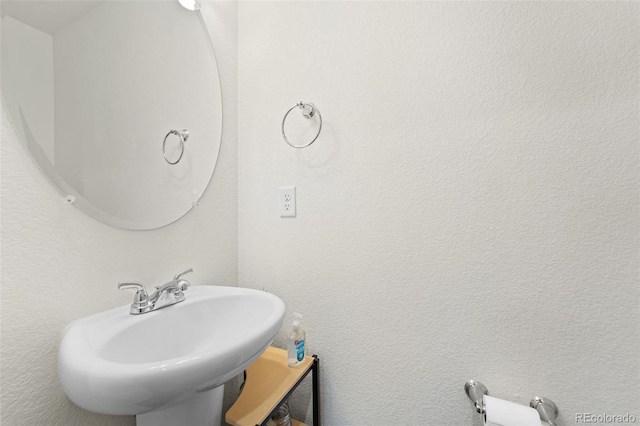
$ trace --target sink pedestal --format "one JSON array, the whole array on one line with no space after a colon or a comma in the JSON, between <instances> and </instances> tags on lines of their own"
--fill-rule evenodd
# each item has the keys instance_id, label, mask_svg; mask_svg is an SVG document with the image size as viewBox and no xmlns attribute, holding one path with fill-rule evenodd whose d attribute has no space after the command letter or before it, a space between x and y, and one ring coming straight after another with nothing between
<instances>
[{"instance_id":1,"label":"sink pedestal","mask_svg":"<svg viewBox=\"0 0 640 426\"><path fill-rule=\"evenodd\" d=\"M187 400L179 404L160 408L150 412L142 414L136 416L136 426L175 426L179 425L198 426L220 426L222 417L222 405L223 401L224 385L222 385L206 392L197 393Z\"/></svg>"}]
</instances>

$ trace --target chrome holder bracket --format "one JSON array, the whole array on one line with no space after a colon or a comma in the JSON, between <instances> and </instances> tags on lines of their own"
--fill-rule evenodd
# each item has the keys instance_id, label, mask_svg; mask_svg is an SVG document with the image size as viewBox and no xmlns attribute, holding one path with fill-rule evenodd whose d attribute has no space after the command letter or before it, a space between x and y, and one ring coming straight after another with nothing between
<instances>
[{"instance_id":1,"label":"chrome holder bracket","mask_svg":"<svg viewBox=\"0 0 640 426\"><path fill-rule=\"evenodd\" d=\"M478 414L484 414L485 412L483 401L483 396L489 394L487 387L483 383L472 380L470 380L465 384L464 388L467 395L473 404Z\"/></svg>"},{"instance_id":2,"label":"chrome holder bracket","mask_svg":"<svg viewBox=\"0 0 640 426\"><path fill-rule=\"evenodd\" d=\"M530 407L537 410L541 420L548 423L551 426L557 426L555 421L559 413L559 410L556 404L548 398L544 397L534 397L530 402Z\"/></svg>"}]
</instances>

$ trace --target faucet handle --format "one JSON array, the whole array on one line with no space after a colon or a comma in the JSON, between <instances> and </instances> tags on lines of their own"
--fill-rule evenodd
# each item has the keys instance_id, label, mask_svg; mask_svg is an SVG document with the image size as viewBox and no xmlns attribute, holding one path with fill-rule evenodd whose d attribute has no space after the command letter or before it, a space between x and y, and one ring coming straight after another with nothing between
<instances>
[{"instance_id":1,"label":"faucet handle","mask_svg":"<svg viewBox=\"0 0 640 426\"><path fill-rule=\"evenodd\" d=\"M135 289L137 290L135 294L133 302L130 307L130 314L138 314L147 312L151 310L151 306L148 294L143 284L138 282L120 282L118 285L118 289Z\"/></svg>"},{"instance_id":2,"label":"faucet handle","mask_svg":"<svg viewBox=\"0 0 640 426\"><path fill-rule=\"evenodd\" d=\"M118 289L130 289L128 288L134 289L138 289L138 291L146 292L146 290L143 284L139 282L120 282L118 285Z\"/></svg>"},{"instance_id":3,"label":"faucet handle","mask_svg":"<svg viewBox=\"0 0 640 426\"><path fill-rule=\"evenodd\" d=\"M175 275L174 280L178 280L181 279L182 276L193 272L193 269L191 268L188 269L182 272Z\"/></svg>"},{"instance_id":4,"label":"faucet handle","mask_svg":"<svg viewBox=\"0 0 640 426\"><path fill-rule=\"evenodd\" d=\"M148 302L148 295L145 288L143 284L138 282L121 282L117 285L119 290L128 289L137 289L136 293L134 297L134 304L144 304Z\"/></svg>"}]
</instances>

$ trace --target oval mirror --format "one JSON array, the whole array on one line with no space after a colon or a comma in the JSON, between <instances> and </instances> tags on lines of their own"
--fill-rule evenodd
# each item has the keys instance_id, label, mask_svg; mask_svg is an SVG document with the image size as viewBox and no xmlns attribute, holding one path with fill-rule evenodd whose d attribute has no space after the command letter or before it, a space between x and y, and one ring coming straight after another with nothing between
<instances>
[{"instance_id":1,"label":"oval mirror","mask_svg":"<svg viewBox=\"0 0 640 426\"><path fill-rule=\"evenodd\" d=\"M221 92L217 67L210 39L199 11L186 9L177 1L1 1L1 87L4 102L17 132L41 168L69 200L88 213L108 224L127 229L153 229L172 223L190 210L204 192L212 176L220 146L222 115Z\"/></svg>"}]
</instances>

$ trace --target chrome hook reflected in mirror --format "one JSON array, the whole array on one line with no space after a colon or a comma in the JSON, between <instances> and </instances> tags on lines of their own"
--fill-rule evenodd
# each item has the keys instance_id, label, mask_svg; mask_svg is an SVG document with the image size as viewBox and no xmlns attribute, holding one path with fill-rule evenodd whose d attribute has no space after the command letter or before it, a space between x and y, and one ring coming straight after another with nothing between
<instances>
[{"instance_id":1,"label":"chrome hook reflected in mirror","mask_svg":"<svg viewBox=\"0 0 640 426\"><path fill-rule=\"evenodd\" d=\"M187 129L179 130L170 130L165 137L163 143L163 155L165 160L168 164L173 165L177 164L181 159L184 153L184 145L189 137L189 132ZM178 136L180 141L180 148L181 146L180 154L174 162L170 161L167 155L166 150L166 145L167 139L171 134Z\"/></svg>"}]
</instances>

